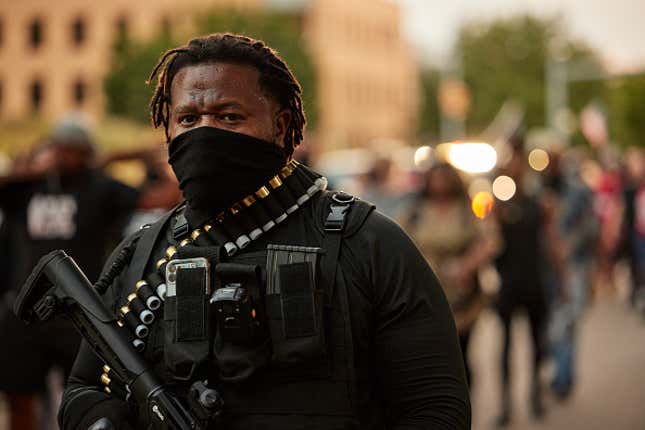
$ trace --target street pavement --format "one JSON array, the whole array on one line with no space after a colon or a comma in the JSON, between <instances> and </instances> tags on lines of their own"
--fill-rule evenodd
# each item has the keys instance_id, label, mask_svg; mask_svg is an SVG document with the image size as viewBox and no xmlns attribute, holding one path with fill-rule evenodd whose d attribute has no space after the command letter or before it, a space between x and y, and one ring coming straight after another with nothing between
<instances>
[{"instance_id":1,"label":"street pavement","mask_svg":"<svg viewBox=\"0 0 645 430\"><path fill-rule=\"evenodd\" d=\"M578 363L578 384L570 398L563 402L559 402L545 390L546 415L539 423L530 418L529 395L531 360L531 349L528 322L522 315L514 323L512 337L512 394L514 409L513 419L508 429L537 430L565 429L604 430L645 430L645 322L620 299L605 298L588 308L580 325ZM495 428L495 418L499 412L500 383L499 359L502 329L494 313L488 310L478 322L472 341L473 385L472 395L473 415L473 429L478 430ZM548 384L551 368L548 362L542 372L543 381Z\"/></svg>"},{"instance_id":2,"label":"street pavement","mask_svg":"<svg viewBox=\"0 0 645 430\"><path fill-rule=\"evenodd\" d=\"M588 309L580 326L579 363L578 384L570 399L561 404L550 396L546 396L547 413L539 423L531 419L528 406L531 352L527 320L520 315L514 322L512 360L512 390L515 408L510 430L579 430L645 430L645 322L621 301L606 298ZM472 397L474 430L485 430L494 428L494 421L499 409L499 366L498 361L501 342L501 328L494 313L487 310L478 322L473 335L471 347L474 383ZM0 430L8 430L6 408L0 397ZM550 369L547 363L542 376L547 382Z\"/></svg>"}]
</instances>

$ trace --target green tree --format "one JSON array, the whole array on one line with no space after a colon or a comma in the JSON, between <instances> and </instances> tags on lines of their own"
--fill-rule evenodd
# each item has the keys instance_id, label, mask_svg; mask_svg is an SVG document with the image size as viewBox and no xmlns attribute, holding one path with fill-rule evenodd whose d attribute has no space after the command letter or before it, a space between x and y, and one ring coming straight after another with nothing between
<instances>
[{"instance_id":1,"label":"green tree","mask_svg":"<svg viewBox=\"0 0 645 430\"><path fill-rule=\"evenodd\" d=\"M609 116L610 134L613 140L618 143L625 146L645 146L645 73L637 75L628 76L612 80L610 88L609 109Z\"/></svg>"},{"instance_id":2,"label":"green tree","mask_svg":"<svg viewBox=\"0 0 645 430\"><path fill-rule=\"evenodd\" d=\"M467 120L467 127L471 133L476 133L484 129L492 120L505 100L514 99L523 104L525 111L525 122L528 127L545 126L545 71L549 53L549 47L556 38L562 38L558 21L528 16L519 16L514 18L499 20L483 25L478 23L465 26L460 33L457 46L463 61L464 78L471 91L472 99L472 108ZM568 62L574 63L584 62L591 68L602 70L600 63L593 51L583 43L565 40L560 49ZM575 92L570 88L569 94L571 106L579 109L592 98L602 95L605 89L603 81L591 81L575 85Z\"/></svg>"},{"instance_id":3,"label":"green tree","mask_svg":"<svg viewBox=\"0 0 645 430\"><path fill-rule=\"evenodd\" d=\"M278 51L295 73L304 89L304 104L307 114L309 127L315 127L316 118L315 93L315 71L300 34L299 19L297 15L268 11L243 13L221 9L217 9L196 18L197 35L225 31L240 33L264 40ZM186 41L176 42L167 31L148 42L137 42L130 40L124 33L118 36L114 44L112 66L104 82L107 101L107 110L112 114L126 117L142 122L149 121L148 105L154 86L145 84L151 70L164 50Z\"/></svg>"},{"instance_id":4,"label":"green tree","mask_svg":"<svg viewBox=\"0 0 645 430\"><path fill-rule=\"evenodd\" d=\"M125 117L144 123L150 120L148 104L155 86L145 84L153 67L162 53L174 45L169 34L162 34L149 42L135 42L123 34L118 36L114 44L111 70L106 77L104 83L107 107L107 111L112 114Z\"/></svg>"}]
</instances>

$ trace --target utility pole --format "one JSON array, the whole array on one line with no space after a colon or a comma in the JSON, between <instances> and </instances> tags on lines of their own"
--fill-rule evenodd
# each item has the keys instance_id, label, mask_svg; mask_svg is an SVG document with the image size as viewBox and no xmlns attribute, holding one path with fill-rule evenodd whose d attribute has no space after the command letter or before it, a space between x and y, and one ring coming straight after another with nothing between
<instances>
[{"instance_id":1,"label":"utility pole","mask_svg":"<svg viewBox=\"0 0 645 430\"><path fill-rule=\"evenodd\" d=\"M567 41L562 37L556 36L550 40L547 47L545 71L546 75L545 80L545 119L548 128L554 132L560 135L566 140L568 139L566 130L562 130L561 124L559 124L558 117L567 110L569 105L568 84L568 63L570 56L567 45Z\"/></svg>"},{"instance_id":2,"label":"utility pole","mask_svg":"<svg viewBox=\"0 0 645 430\"><path fill-rule=\"evenodd\" d=\"M550 41L547 51L545 70L545 117L548 128L559 134L568 142L568 130L562 128L561 116L569 110L569 83L575 82L607 79L607 75L597 67L585 61L577 61L571 60L569 50L564 39L560 37L555 37Z\"/></svg>"}]
</instances>

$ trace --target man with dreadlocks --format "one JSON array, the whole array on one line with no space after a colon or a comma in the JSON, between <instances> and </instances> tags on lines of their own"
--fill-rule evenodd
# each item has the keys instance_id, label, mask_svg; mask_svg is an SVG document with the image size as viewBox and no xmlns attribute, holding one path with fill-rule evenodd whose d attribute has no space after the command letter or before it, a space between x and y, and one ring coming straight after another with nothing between
<instances>
[{"instance_id":1,"label":"man with dreadlocks","mask_svg":"<svg viewBox=\"0 0 645 430\"><path fill-rule=\"evenodd\" d=\"M200 382L219 391L224 403L210 429L470 429L470 402L454 324L440 285L422 256L399 227L368 204L341 192L326 191L326 179L293 159L291 154L303 139L305 120L299 83L280 56L263 42L239 35L217 33L191 40L188 44L165 53L151 75L159 79L151 103L153 125L165 127L170 162L187 202L126 240L104 271L115 276L103 276L97 285L107 303L121 318L120 325L155 372L179 398L188 401L192 385ZM150 425L117 377L84 344L81 348L58 415L61 429L145 428ZM124 264L123 249L133 250Z\"/></svg>"}]
</instances>

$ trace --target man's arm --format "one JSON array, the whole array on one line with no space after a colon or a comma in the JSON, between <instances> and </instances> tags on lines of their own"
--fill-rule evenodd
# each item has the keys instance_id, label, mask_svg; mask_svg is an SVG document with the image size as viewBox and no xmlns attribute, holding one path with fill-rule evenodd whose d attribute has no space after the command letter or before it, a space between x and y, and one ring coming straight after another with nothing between
<instances>
[{"instance_id":1,"label":"man's arm","mask_svg":"<svg viewBox=\"0 0 645 430\"><path fill-rule=\"evenodd\" d=\"M373 213L362 230L366 246L371 250L368 271L368 276L374 292L373 302L375 315L374 342L377 378L387 410L388 429L470 429L471 415L468 389L456 330L451 312L440 284L428 264L409 238L395 223L378 213Z\"/></svg>"}]
</instances>

